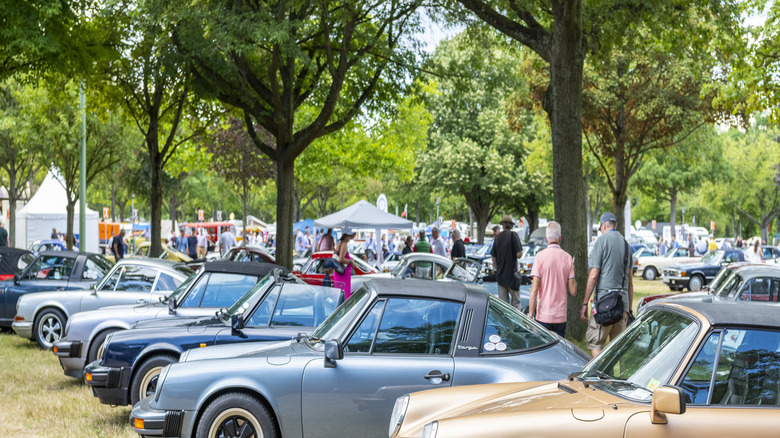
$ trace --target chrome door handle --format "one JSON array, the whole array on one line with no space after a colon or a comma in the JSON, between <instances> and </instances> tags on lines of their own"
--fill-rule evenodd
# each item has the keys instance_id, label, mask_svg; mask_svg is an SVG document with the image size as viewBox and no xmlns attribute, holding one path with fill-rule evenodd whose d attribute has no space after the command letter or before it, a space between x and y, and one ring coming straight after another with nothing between
<instances>
[{"instance_id":1,"label":"chrome door handle","mask_svg":"<svg viewBox=\"0 0 780 438\"><path fill-rule=\"evenodd\" d=\"M433 370L424 376L425 379L430 379L439 378L443 380L441 381L449 381L451 377L449 373L442 373L441 371L437 370Z\"/></svg>"},{"instance_id":2,"label":"chrome door handle","mask_svg":"<svg viewBox=\"0 0 780 438\"><path fill-rule=\"evenodd\" d=\"M138 299L136 303L140 304L144 304L149 302L148 300L144 299Z\"/></svg>"}]
</instances>

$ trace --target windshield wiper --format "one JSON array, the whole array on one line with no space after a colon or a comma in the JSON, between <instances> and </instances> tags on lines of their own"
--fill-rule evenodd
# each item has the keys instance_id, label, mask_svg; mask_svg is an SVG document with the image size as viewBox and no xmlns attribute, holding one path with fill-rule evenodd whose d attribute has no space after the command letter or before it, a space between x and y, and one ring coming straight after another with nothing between
<instances>
[{"instance_id":1,"label":"windshield wiper","mask_svg":"<svg viewBox=\"0 0 780 438\"><path fill-rule=\"evenodd\" d=\"M619 385L626 386L633 388L641 389L649 393L652 393L652 391L636 383L623 379L618 379L611 376L599 370L594 370L593 374L595 378L580 378L585 384L587 387L590 384L606 383Z\"/></svg>"}]
</instances>

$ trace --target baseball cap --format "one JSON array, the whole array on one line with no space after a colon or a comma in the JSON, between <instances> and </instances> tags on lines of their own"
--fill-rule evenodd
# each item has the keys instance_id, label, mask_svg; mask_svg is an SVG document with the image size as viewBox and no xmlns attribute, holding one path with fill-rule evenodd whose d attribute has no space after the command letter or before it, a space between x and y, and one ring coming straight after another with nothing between
<instances>
[{"instance_id":1,"label":"baseball cap","mask_svg":"<svg viewBox=\"0 0 780 438\"><path fill-rule=\"evenodd\" d=\"M617 220L614 214L610 212L605 212L601 215L600 220L600 224L602 224L609 221L616 222L617 222Z\"/></svg>"}]
</instances>

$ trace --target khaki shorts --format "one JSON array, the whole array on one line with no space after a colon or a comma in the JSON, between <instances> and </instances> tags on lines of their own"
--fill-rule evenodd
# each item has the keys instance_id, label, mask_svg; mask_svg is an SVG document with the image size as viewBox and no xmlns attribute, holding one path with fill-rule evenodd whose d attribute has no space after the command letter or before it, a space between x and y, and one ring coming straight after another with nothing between
<instances>
[{"instance_id":1,"label":"khaki shorts","mask_svg":"<svg viewBox=\"0 0 780 438\"><path fill-rule=\"evenodd\" d=\"M586 341L589 350L603 350L608 338L611 341L615 339L627 326L627 317L628 313L624 311L622 320L614 324L607 326L603 326L595 322L595 320L591 312L586 333Z\"/></svg>"}]
</instances>

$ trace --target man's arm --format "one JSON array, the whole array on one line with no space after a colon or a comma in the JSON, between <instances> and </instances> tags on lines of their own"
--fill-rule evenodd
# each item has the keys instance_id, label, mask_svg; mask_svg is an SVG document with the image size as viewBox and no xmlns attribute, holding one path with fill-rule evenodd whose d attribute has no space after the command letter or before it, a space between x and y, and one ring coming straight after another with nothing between
<instances>
[{"instance_id":1,"label":"man's arm","mask_svg":"<svg viewBox=\"0 0 780 438\"><path fill-rule=\"evenodd\" d=\"M629 309L625 310L630 311L633 307L633 299L634 291L632 275L628 275L628 299Z\"/></svg>"},{"instance_id":2,"label":"man's arm","mask_svg":"<svg viewBox=\"0 0 780 438\"><path fill-rule=\"evenodd\" d=\"M529 314L528 314L531 319L534 319L536 309L537 301L537 293L539 286L540 282L540 278L536 276L532 276L532 287L530 292L529 301Z\"/></svg>"},{"instance_id":3,"label":"man's arm","mask_svg":"<svg viewBox=\"0 0 780 438\"><path fill-rule=\"evenodd\" d=\"M568 286L569 294L572 296L576 296L577 290L577 285L576 280L575 278L572 278L568 279Z\"/></svg>"},{"instance_id":4,"label":"man's arm","mask_svg":"<svg viewBox=\"0 0 780 438\"><path fill-rule=\"evenodd\" d=\"M581 309L581 318L584 322L588 320L587 315L588 303L594 289L600 272L600 268L592 268L589 274L586 287L585 295Z\"/></svg>"}]
</instances>

